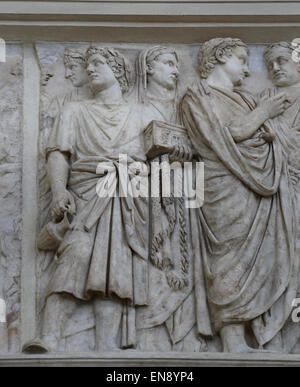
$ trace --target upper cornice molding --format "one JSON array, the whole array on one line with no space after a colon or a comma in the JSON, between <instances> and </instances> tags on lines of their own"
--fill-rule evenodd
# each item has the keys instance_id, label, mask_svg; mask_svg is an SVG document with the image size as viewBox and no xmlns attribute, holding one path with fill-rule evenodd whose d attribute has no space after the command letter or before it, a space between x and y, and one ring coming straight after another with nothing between
<instances>
[{"instance_id":1,"label":"upper cornice molding","mask_svg":"<svg viewBox=\"0 0 300 387\"><path fill-rule=\"evenodd\" d=\"M269 21L299 21L300 9L300 2L290 1L233 1L195 1L191 0L178 2L174 1L124 1L120 0L100 1L96 0L66 1L24 1L11 0L7 1L0 1L0 20L24 20L28 21L32 20L49 21L68 21L72 20L81 21L112 21L117 20L138 22L143 21L160 22L165 21L196 22L215 21L218 17L224 21L244 21L266 22Z\"/></svg>"},{"instance_id":2,"label":"upper cornice molding","mask_svg":"<svg viewBox=\"0 0 300 387\"><path fill-rule=\"evenodd\" d=\"M102 41L135 42L157 41L185 43L193 43L212 36L228 34L241 36L247 41L257 42L272 38L284 40L300 37L300 1L244 0L221 1L217 0L191 0L185 1L163 0L130 0L114 0L104 1L94 0L34 1L0 0L0 36L6 39L19 40L99 40L100 35Z\"/></svg>"},{"instance_id":3,"label":"upper cornice molding","mask_svg":"<svg viewBox=\"0 0 300 387\"><path fill-rule=\"evenodd\" d=\"M176 4L181 3L287 3L285 2L299 3L300 0L294 0L290 1L286 0L103 0L59 0L55 1L51 0L40 0L40 2L46 2L50 3L61 2L71 2L76 3L74 2L85 3L91 2L106 3L142 3L140 4L149 3L172 3ZM19 0L6 0L6 2L14 2ZM31 0L23 0L25 1L32 2ZM2 1L4 0L0 0L0 2Z\"/></svg>"}]
</instances>

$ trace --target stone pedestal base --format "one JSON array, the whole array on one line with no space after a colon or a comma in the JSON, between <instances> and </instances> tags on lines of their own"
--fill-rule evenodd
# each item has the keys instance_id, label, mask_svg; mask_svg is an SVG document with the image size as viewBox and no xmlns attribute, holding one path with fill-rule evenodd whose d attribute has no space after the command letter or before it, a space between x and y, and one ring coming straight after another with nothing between
<instances>
[{"instance_id":1,"label":"stone pedestal base","mask_svg":"<svg viewBox=\"0 0 300 387\"><path fill-rule=\"evenodd\" d=\"M207 353L154 353L143 353L130 350L125 352L118 351L103 354L95 353L61 354L35 355L0 355L0 367L25 366L40 367L82 367L86 366L107 367L122 367L126 366L133 367L201 367L230 366L253 367L263 366L274 367L300 367L300 355L261 354L243 354Z\"/></svg>"}]
</instances>

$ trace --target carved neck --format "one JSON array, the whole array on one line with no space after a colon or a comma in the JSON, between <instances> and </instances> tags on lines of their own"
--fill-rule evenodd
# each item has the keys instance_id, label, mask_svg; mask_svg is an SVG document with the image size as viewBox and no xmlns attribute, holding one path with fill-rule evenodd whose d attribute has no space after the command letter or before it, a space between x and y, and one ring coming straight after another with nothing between
<instances>
[{"instance_id":1,"label":"carved neck","mask_svg":"<svg viewBox=\"0 0 300 387\"><path fill-rule=\"evenodd\" d=\"M149 98L161 99L168 100L174 99L176 94L176 90L175 88L170 90L155 82L149 82L147 88L147 94Z\"/></svg>"},{"instance_id":2,"label":"carved neck","mask_svg":"<svg viewBox=\"0 0 300 387\"><path fill-rule=\"evenodd\" d=\"M95 100L99 102L100 103L108 105L113 104L119 104L122 100L122 93L120 87L118 83L115 83L115 84L111 86L106 89L104 89L95 93Z\"/></svg>"},{"instance_id":3,"label":"carved neck","mask_svg":"<svg viewBox=\"0 0 300 387\"><path fill-rule=\"evenodd\" d=\"M294 85L285 86L277 87L282 91L292 91L296 90L298 94L299 91L296 89L300 88L300 80L299 82L292 84Z\"/></svg>"},{"instance_id":4,"label":"carved neck","mask_svg":"<svg viewBox=\"0 0 300 387\"><path fill-rule=\"evenodd\" d=\"M86 84L82 86L76 88L77 94L80 97L85 97L90 94L91 94L91 90L89 84Z\"/></svg>"},{"instance_id":5,"label":"carved neck","mask_svg":"<svg viewBox=\"0 0 300 387\"><path fill-rule=\"evenodd\" d=\"M234 87L233 83L232 82L228 76L223 70L221 66L216 66L212 73L208 76L207 81L207 82L209 86L228 90L233 91Z\"/></svg>"}]
</instances>

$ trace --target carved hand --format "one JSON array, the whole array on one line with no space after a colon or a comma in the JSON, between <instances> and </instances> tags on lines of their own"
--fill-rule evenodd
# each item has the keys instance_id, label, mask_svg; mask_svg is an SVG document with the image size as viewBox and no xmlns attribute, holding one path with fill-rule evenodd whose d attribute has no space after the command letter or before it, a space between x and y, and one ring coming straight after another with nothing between
<instances>
[{"instance_id":1,"label":"carved hand","mask_svg":"<svg viewBox=\"0 0 300 387\"><path fill-rule=\"evenodd\" d=\"M71 214L71 215L75 215L76 211L76 207L74 199L72 195L69 191L65 190L53 196L51 215L52 215L53 220L57 221L61 220L64 215L65 212L67 212Z\"/></svg>"},{"instance_id":2,"label":"carved hand","mask_svg":"<svg viewBox=\"0 0 300 387\"><path fill-rule=\"evenodd\" d=\"M186 278L182 278L174 271L170 271L172 272L168 272L166 276L168 284L172 289L176 290L180 290L188 286L188 281Z\"/></svg>"},{"instance_id":3,"label":"carved hand","mask_svg":"<svg viewBox=\"0 0 300 387\"><path fill-rule=\"evenodd\" d=\"M170 160L171 162L176 161L180 161L182 162L189 161L192 159L193 155L192 151L189 148L189 147L182 145L176 145L178 146L174 146L173 152L170 155Z\"/></svg>"},{"instance_id":4,"label":"carved hand","mask_svg":"<svg viewBox=\"0 0 300 387\"><path fill-rule=\"evenodd\" d=\"M286 110L287 106L286 101L287 103L287 98L285 93L280 93L276 95L271 97L265 96L259 101L258 105L265 113L266 111L267 119L271 119L276 117L280 115Z\"/></svg>"}]
</instances>

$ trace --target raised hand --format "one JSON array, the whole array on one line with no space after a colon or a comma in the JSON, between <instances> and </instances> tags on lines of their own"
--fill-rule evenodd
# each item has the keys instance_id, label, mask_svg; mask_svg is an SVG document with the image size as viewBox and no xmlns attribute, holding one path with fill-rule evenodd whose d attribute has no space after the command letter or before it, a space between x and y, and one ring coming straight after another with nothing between
<instances>
[{"instance_id":1,"label":"raised hand","mask_svg":"<svg viewBox=\"0 0 300 387\"><path fill-rule=\"evenodd\" d=\"M267 96L262 97L258 104L258 106L264 110L267 114L268 119L271 119L276 117L280 115L286 110L288 101L285 93L278 93L277 95L269 97Z\"/></svg>"}]
</instances>

